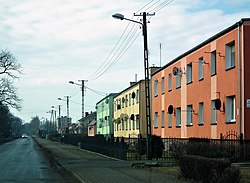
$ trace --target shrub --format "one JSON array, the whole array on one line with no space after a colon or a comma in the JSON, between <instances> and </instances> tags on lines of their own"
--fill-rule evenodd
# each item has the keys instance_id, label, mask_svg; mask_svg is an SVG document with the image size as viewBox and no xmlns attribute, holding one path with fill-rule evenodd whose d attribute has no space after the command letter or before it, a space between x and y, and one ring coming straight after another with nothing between
<instances>
[{"instance_id":1,"label":"shrub","mask_svg":"<svg viewBox=\"0 0 250 183\"><path fill-rule=\"evenodd\" d=\"M163 152L164 148L164 144L160 136L154 135L152 135L152 157L157 159L162 157Z\"/></svg>"},{"instance_id":2,"label":"shrub","mask_svg":"<svg viewBox=\"0 0 250 183\"><path fill-rule=\"evenodd\" d=\"M186 178L192 179L196 181L200 181L204 183L222 183L230 181L233 182L239 182L240 178L240 173L238 169L234 167L231 166L231 162L229 160L225 159L219 159L205 158L200 156L188 155L186 156L181 156L179 160L181 174Z\"/></svg>"}]
</instances>

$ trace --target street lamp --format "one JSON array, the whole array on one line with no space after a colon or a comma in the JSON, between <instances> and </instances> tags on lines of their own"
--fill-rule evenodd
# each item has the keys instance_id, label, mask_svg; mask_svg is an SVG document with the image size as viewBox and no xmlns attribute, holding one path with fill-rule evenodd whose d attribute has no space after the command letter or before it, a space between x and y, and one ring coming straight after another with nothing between
<instances>
[{"instance_id":1,"label":"street lamp","mask_svg":"<svg viewBox=\"0 0 250 183\"><path fill-rule=\"evenodd\" d=\"M69 81L70 84L73 84L81 86L82 94L82 119L84 116L84 94L85 82L87 82L87 80L79 80L78 81L82 83L80 84L81 83L76 83L72 81Z\"/></svg>"},{"instance_id":2,"label":"street lamp","mask_svg":"<svg viewBox=\"0 0 250 183\"><path fill-rule=\"evenodd\" d=\"M143 12L142 17L143 15L143 22L141 22L126 18L125 18L123 14L117 13L111 16L116 19L117 19L130 21L142 25L142 31L144 39L144 65L145 77L145 81L146 107L146 121L147 129L146 127L147 139L147 155L148 159L152 159L152 154L151 143L152 139L151 130L151 114L150 95L149 76L149 72L148 53L147 32L147 23L146 16L147 16L146 12Z\"/></svg>"}]
</instances>

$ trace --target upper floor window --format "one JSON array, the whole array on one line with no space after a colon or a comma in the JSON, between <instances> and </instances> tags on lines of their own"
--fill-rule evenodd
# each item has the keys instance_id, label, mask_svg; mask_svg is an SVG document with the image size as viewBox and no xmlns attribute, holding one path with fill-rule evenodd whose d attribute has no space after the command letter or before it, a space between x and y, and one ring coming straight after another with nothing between
<instances>
[{"instance_id":1,"label":"upper floor window","mask_svg":"<svg viewBox=\"0 0 250 183\"><path fill-rule=\"evenodd\" d=\"M171 128L172 126L172 114L169 114L168 112L168 127Z\"/></svg>"},{"instance_id":2,"label":"upper floor window","mask_svg":"<svg viewBox=\"0 0 250 183\"><path fill-rule=\"evenodd\" d=\"M121 100L122 108L124 108L125 104L125 99L126 98L122 97L122 102Z\"/></svg>"},{"instance_id":3,"label":"upper floor window","mask_svg":"<svg viewBox=\"0 0 250 183\"><path fill-rule=\"evenodd\" d=\"M125 98L125 106L128 107L128 95L126 95Z\"/></svg>"},{"instance_id":4,"label":"upper floor window","mask_svg":"<svg viewBox=\"0 0 250 183\"><path fill-rule=\"evenodd\" d=\"M200 57L198 60L199 75L199 80L205 79L204 78L204 64L203 57Z\"/></svg>"},{"instance_id":5,"label":"upper floor window","mask_svg":"<svg viewBox=\"0 0 250 183\"><path fill-rule=\"evenodd\" d=\"M199 123L200 125L204 124L204 104L205 103L201 102L199 104L199 111L198 115L199 119Z\"/></svg>"},{"instance_id":6,"label":"upper floor window","mask_svg":"<svg viewBox=\"0 0 250 183\"><path fill-rule=\"evenodd\" d=\"M165 81L164 77L162 77L161 86L162 94L166 93L165 92Z\"/></svg>"},{"instance_id":7,"label":"upper floor window","mask_svg":"<svg viewBox=\"0 0 250 183\"><path fill-rule=\"evenodd\" d=\"M216 74L216 51L212 51L214 52L211 52L211 76L212 76Z\"/></svg>"},{"instance_id":8,"label":"upper floor window","mask_svg":"<svg viewBox=\"0 0 250 183\"><path fill-rule=\"evenodd\" d=\"M236 121L236 117L235 112L236 114L235 100L235 96L230 96L226 97L226 122L234 122Z\"/></svg>"},{"instance_id":9,"label":"upper floor window","mask_svg":"<svg viewBox=\"0 0 250 183\"><path fill-rule=\"evenodd\" d=\"M192 105L187 105L187 125L192 125L193 120L192 119L193 110Z\"/></svg>"},{"instance_id":10,"label":"upper floor window","mask_svg":"<svg viewBox=\"0 0 250 183\"><path fill-rule=\"evenodd\" d=\"M191 83L192 81L192 63L191 63L187 65L187 69L186 74L187 75L186 77L187 81L186 79L187 84Z\"/></svg>"},{"instance_id":11,"label":"upper floor window","mask_svg":"<svg viewBox=\"0 0 250 183\"><path fill-rule=\"evenodd\" d=\"M235 43L233 42L226 45L226 69L229 69L235 66Z\"/></svg>"},{"instance_id":12,"label":"upper floor window","mask_svg":"<svg viewBox=\"0 0 250 183\"><path fill-rule=\"evenodd\" d=\"M162 116L161 125L163 129L165 125L165 119L164 121L165 117L165 113L166 112L162 111Z\"/></svg>"},{"instance_id":13,"label":"upper floor window","mask_svg":"<svg viewBox=\"0 0 250 183\"><path fill-rule=\"evenodd\" d=\"M158 96L158 80L156 78L154 81L154 96Z\"/></svg>"},{"instance_id":14,"label":"upper floor window","mask_svg":"<svg viewBox=\"0 0 250 183\"><path fill-rule=\"evenodd\" d=\"M172 76L171 72L168 76L168 91L171 91L172 89Z\"/></svg>"},{"instance_id":15,"label":"upper floor window","mask_svg":"<svg viewBox=\"0 0 250 183\"><path fill-rule=\"evenodd\" d=\"M177 74L176 77L176 88L182 87L181 86L181 74Z\"/></svg>"},{"instance_id":16,"label":"upper floor window","mask_svg":"<svg viewBox=\"0 0 250 183\"><path fill-rule=\"evenodd\" d=\"M131 106L131 92L129 95L129 106Z\"/></svg>"},{"instance_id":17,"label":"upper floor window","mask_svg":"<svg viewBox=\"0 0 250 183\"><path fill-rule=\"evenodd\" d=\"M176 126L179 127L181 126L181 108L179 107L180 108L176 108Z\"/></svg>"},{"instance_id":18,"label":"upper floor window","mask_svg":"<svg viewBox=\"0 0 250 183\"><path fill-rule=\"evenodd\" d=\"M158 116L159 118L158 112L155 112L154 115L154 128L158 128Z\"/></svg>"},{"instance_id":19,"label":"upper floor window","mask_svg":"<svg viewBox=\"0 0 250 183\"><path fill-rule=\"evenodd\" d=\"M136 115L136 129L140 129L140 116L138 115Z\"/></svg>"},{"instance_id":20,"label":"upper floor window","mask_svg":"<svg viewBox=\"0 0 250 183\"><path fill-rule=\"evenodd\" d=\"M136 92L136 103L139 103L139 89L137 89Z\"/></svg>"},{"instance_id":21,"label":"upper floor window","mask_svg":"<svg viewBox=\"0 0 250 183\"><path fill-rule=\"evenodd\" d=\"M215 100L212 100L211 107L211 124L216 124L217 122L216 111L217 111L215 107Z\"/></svg>"}]
</instances>

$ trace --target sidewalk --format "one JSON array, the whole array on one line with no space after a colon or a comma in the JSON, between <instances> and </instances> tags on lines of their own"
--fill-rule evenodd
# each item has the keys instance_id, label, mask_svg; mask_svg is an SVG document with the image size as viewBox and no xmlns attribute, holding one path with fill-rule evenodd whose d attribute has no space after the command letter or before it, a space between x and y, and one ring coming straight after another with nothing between
<instances>
[{"instance_id":1,"label":"sidewalk","mask_svg":"<svg viewBox=\"0 0 250 183\"><path fill-rule=\"evenodd\" d=\"M132 162L128 161L124 161L113 159L91 152L80 149L74 146L69 145L65 144L61 144L58 142L53 142L49 140L36 137L34 139L45 151L50 160L58 166L62 167L73 174L80 182L93 183L138 183L142 182L149 183L153 182L156 183L167 183L165 182L174 183L185 183L186 181L179 179L172 174L162 173L164 172L155 171L150 168L134 168L130 166Z\"/></svg>"}]
</instances>

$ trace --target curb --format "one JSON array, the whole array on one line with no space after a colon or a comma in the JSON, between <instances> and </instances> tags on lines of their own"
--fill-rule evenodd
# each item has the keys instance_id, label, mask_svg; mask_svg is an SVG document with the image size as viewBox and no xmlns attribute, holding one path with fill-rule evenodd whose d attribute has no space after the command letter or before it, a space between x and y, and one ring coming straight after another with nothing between
<instances>
[{"instance_id":1,"label":"curb","mask_svg":"<svg viewBox=\"0 0 250 183\"><path fill-rule=\"evenodd\" d=\"M72 182L79 182L84 183L84 182L79 175L67 168L59 161L61 160L59 160L54 157L52 151L47 148L46 148L39 143L36 139L37 138L32 137L32 138L41 149L41 151L49 161L50 165L51 166L57 169L59 173L59 174L64 175L65 178L65 174L66 174L72 177Z\"/></svg>"}]
</instances>

